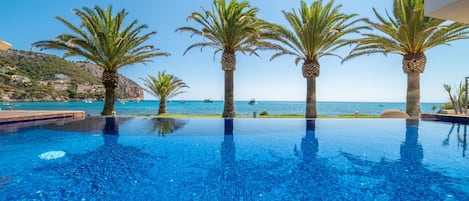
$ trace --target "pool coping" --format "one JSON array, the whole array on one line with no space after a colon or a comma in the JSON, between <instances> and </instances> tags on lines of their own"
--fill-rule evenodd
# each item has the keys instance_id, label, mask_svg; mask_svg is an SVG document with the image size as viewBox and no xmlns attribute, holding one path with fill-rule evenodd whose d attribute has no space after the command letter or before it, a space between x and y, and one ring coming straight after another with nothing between
<instances>
[{"instance_id":1,"label":"pool coping","mask_svg":"<svg viewBox=\"0 0 469 201\"><path fill-rule=\"evenodd\" d=\"M449 122L458 123L469 124L469 115L465 115L447 114L431 114L425 113L421 114L421 120L438 121Z\"/></svg>"},{"instance_id":2,"label":"pool coping","mask_svg":"<svg viewBox=\"0 0 469 201\"><path fill-rule=\"evenodd\" d=\"M11 124L31 122L37 122L49 120L60 119L85 119L85 111L62 111L56 110L58 111L46 110L0 110L0 125Z\"/></svg>"}]
</instances>

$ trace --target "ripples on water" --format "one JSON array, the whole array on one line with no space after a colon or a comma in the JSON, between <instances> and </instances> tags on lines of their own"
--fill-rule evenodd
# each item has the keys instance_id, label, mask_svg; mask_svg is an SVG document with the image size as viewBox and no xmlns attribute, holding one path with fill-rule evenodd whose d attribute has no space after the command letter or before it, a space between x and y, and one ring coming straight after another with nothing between
<instances>
[{"instance_id":1,"label":"ripples on water","mask_svg":"<svg viewBox=\"0 0 469 201\"><path fill-rule=\"evenodd\" d=\"M469 200L469 165L467 145L467 125L425 121L397 119L321 119L315 120L293 119L230 119L112 118L91 117L84 120L61 124L51 124L3 131L0 126L0 200L188 200L257 200L261 201L292 200L376 200L383 201L406 200ZM63 152L64 156L45 160L40 155L53 152Z\"/></svg>"}]
</instances>

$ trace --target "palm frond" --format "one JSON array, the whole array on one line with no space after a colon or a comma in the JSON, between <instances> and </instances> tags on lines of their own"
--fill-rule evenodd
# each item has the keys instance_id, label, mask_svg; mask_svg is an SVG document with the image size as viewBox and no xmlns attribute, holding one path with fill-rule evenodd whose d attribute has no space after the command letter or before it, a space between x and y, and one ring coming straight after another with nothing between
<instances>
[{"instance_id":1,"label":"palm frond","mask_svg":"<svg viewBox=\"0 0 469 201\"><path fill-rule=\"evenodd\" d=\"M188 21L192 21L199 26L197 27L186 26L176 29L177 32L187 32L191 34L191 36L199 36L205 39L206 41L193 44L186 49L184 54L195 47L201 47L201 51L205 47L212 46L215 50L215 54L221 50L226 50L236 52L238 51L244 54L248 53L257 55L256 50L265 48L267 42L262 40L267 35L266 28L268 23L258 19L256 16L259 10L250 6L249 2L245 1L239 2L235 0L230 0L229 2L225 2L225 0L213 0L212 9L208 10L202 8L202 12L194 12L187 17Z\"/></svg>"},{"instance_id":2,"label":"palm frond","mask_svg":"<svg viewBox=\"0 0 469 201\"><path fill-rule=\"evenodd\" d=\"M283 14L290 26L290 29L277 25L271 26L271 31L277 33L270 36L271 40L275 41L277 53L272 56L271 60L283 55L296 55L295 65L302 60L317 60L323 56L335 56L341 57L334 52L341 48L353 44L358 40L350 38L350 35L356 34L363 30L369 29L369 27L364 25L356 25L366 20L364 19L354 19L358 16L355 14L348 15L340 12L341 5L334 5L334 1L329 1L323 5L322 0L314 2L308 6L306 2L302 1L299 9L288 12L283 10Z\"/></svg>"},{"instance_id":3,"label":"palm frond","mask_svg":"<svg viewBox=\"0 0 469 201\"><path fill-rule=\"evenodd\" d=\"M174 97L182 93L186 93L181 89L190 87L184 82L182 80L171 74L166 74L168 73L164 72L158 72L156 77L150 75L146 78L139 78L144 81L144 86L145 86L144 90L160 100L164 101Z\"/></svg>"},{"instance_id":4,"label":"palm frond","mask_svg":"<svg viewBox=\"0 0 469 201\"><path fill-rule=\"evenodd\" d=\"M458 23L452 23L442 20L424 16L424 0L394 0L392 15L386 11L386 18L382 16L374 9L373 10L379 22L372 22L368 20L368 24L381 33L377 34L373 33L365 33L363 38L358 40L356 45L349 55L344 59L347 60L362 55L378 53L388 54L389 53L405 55L410 54L423 53L427 50L440 45L445 45L453 41L467 38L469 25Z\"/></svg>"},{"instance_id":5,"label":"palm frond","mask_svg":"<svg viewBox=\"0 0 469 201\"><path fill-rule=\"evenodd\" d=\"M55 17L61 22L70 29L72 33L58 35L52 40L44 40L33 43L33 47L41 48L41 50L52 49L65 51L64 57L79 56L86 58L106 70L115 71L119 68L130 64L152 62L151 58L161 56L169 56L168 53L162 52L150 45L145 45L145 42L157 32L151 32L142 34L147 25L138 25L138 21L134 20L125 26L125 20L128 14L125 10L121 10L114 15L112 11L112 5L104 9L97 6L93 8L85 7L81 9L73 9L74 14L82 21L79 26L74 25L69 21L61 17Z\"/></svg>"}]
</instances>

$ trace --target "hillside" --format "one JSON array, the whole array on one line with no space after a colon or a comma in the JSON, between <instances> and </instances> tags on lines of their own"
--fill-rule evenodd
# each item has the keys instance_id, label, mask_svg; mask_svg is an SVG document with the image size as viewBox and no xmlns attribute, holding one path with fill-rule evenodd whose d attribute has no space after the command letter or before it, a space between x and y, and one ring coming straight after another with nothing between
<instances>
[{"instance_id":1,"label":"hillside","mask_svg":"<svg viewBox=\"0 0 469 201\"><path fill-rule=\"evenodd\" d=\"M100 80L102 70L97 66L89 63L79 62L74 63L63 59L56 56L39 53L13 50L7 51L0 51L0 97L2 101L75 101L85 99L98 100L102 100L104 96L104 88ZM122 99L143 99L143 90L138 84L120 75L119 80L119 88L117 91L117 98Z\"/></svg>"}]
</instances>

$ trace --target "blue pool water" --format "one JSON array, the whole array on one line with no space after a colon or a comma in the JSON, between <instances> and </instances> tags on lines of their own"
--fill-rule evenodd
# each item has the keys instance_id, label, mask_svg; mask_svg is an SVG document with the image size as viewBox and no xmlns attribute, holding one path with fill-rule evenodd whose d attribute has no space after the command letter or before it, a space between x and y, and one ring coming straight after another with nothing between
<instances>
[{"instance_id":1,"label":"blue pool water","mask_svg":"<svg viewBox=\"0 0 469 201\"><path fill-rule=\"evenodd\" d=\"M60 121L46 125L18 128L11 125L0 127L0 200L311 200L469 200L469 158L467 148L467 129L465 125L429 121L368 119L321 119L315 120L293 119L163 119L137 118L89 118L85 120L69 123Z\"/></svg>"}]
</instances>

